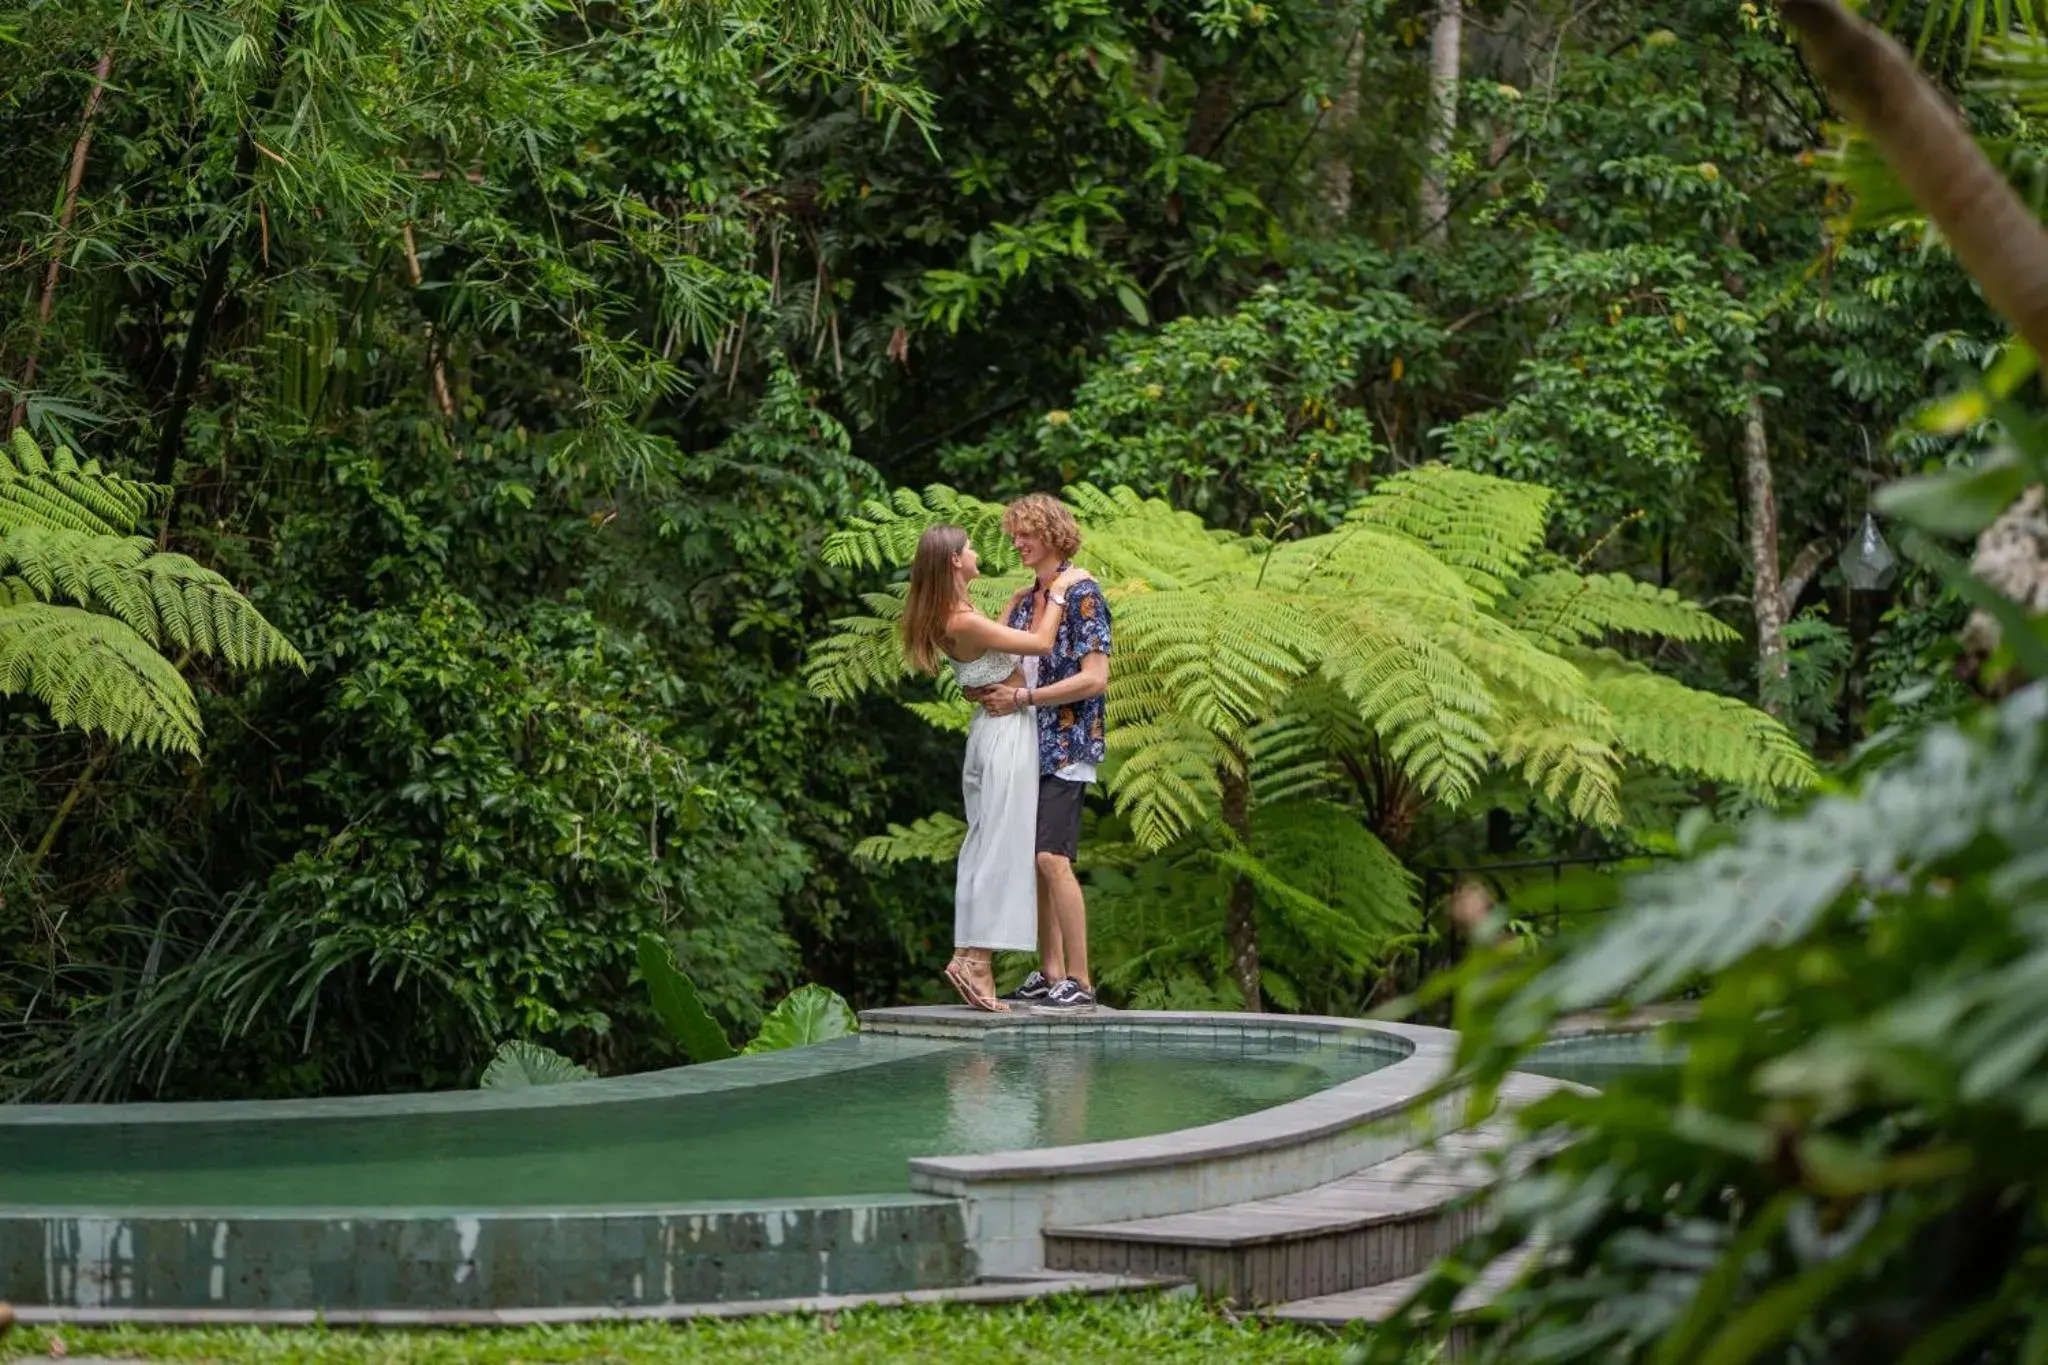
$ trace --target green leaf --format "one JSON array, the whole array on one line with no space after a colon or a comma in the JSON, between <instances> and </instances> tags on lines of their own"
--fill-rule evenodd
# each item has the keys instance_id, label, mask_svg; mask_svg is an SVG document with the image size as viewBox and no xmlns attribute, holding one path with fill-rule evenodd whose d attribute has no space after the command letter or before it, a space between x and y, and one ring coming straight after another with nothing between
<instances>
[{"instance_id":1,"label":"green leaf","mask_svg":"<svg viewBox=\"0 0 2048 1365\"><path fill-rule=\"evenodd\" d=\"M814 983L802 986L789 994L764 1021L758 1035L742 1050L745 1055L789 1049L850 1035L858 1031L858 1018L845 1000L829 988Z\"/></svg>"},{"instance_id":2,"label":"green leaf","mask_svg":"<svg viewBox=\"0 0 2048 1365\"><path fill-rule=\"evenodd\" d=\"M2015 339L2007 345L1980 384L1955 395L1932 402L1914 414L1912 421L1920 430L1943 435L1959 435L1978 423L1990 419L1995 402L2007 398L2039 369L2038 358L2025 343Z\"/></svg>"},{"instance_id":3,"label":"green leaf","mask_svg":"<svg viewBox=\"0 0 2048 1365\"><path fill-rule=\"evenodd\" d=\"M656 1011L691 1061L702 1063L734 1057L734 1048L718 1023L706 1012L691 981L676 967L670 945L663 937L650 933L642 936L638 946L638 963Z\"/></svg>"},{"instance_id":4,"label":"green leaf","mask_svg":"<svg viewBox=\"0 0 2048 1365\"><path fill-rule=\"evenodd\" d=\"M511 1040L501 1044L480 1079L480 1089L504 1090L550 1085L593 1079L596 1073L547 1047L524 1040Z\"/></svg>"},{"instance_id":5,"label":"green leaf","mask_svg":"<svg viewBox=\"0 0 2048 1365\"><path fill-rule=\"evenodd\" d=\"M1978 534L2013 503L2026 486L2027 472L2010 453L2000 452L1976 466L1947 470L1934 475L1905 479L1879 490L1875 500L1879 509L1925 531L1941 535L1964 536Z\"/></svg>"},{"instance_id":6,"label":"green leaf","mask_svg":"<svg viewBox=\"0 0 2048 1365\"><path fill-rule=\"evenodd\" d=\"M1126 311L1139 326L1149 326L1151 321L1148 307L1143 296L1131 285L1120 283L1114 286L1118 299Z\"/></svg>"}]
</instances>

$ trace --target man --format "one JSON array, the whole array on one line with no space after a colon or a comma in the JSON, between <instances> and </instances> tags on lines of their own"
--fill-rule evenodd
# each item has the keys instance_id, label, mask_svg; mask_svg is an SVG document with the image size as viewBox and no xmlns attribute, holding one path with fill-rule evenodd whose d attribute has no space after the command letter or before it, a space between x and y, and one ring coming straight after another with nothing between
<instances>
[{"instance_id":1,"label":"man","mask_svg":"<svg viewBox=\"0 0 2048 1365\"><path fill-rule=\"evenodd\" d=\"M1023 704L1037 707L1041 775L1037 809L1036 856L1041 968L1004 999L1029 1005L1034 1013L1060 1014L1093 1012L1095 1004L1088 962L1085 901L1075 872L1083 799L1103 759L1111 629L1109 606L1098 585L1091 580L1068 590L1065 614L1048 657L1023 661L1028 683ZM1070 510L1049 494L1035 493L1008 505L1002 523L1024 565L1034 572L1035 584L1014 598L1006 624L1023 630L1046 604L1048 588L1069 565L1080 544L1080 531ZM994 715L1015 709L1009 694L983 690L975 696Z\"/></svg>"}]
</instances>

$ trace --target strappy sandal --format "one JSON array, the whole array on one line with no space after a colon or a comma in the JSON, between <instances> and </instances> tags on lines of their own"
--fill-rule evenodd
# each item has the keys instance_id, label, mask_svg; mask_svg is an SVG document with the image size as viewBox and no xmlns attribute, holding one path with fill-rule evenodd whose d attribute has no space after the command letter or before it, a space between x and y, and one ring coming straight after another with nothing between
<instances>
[{"instance_id":1,"label":"strappy sandal","mask_svg":"<svg viewBox=\"0 0 2048 1365\"><path fill-rule=\"evenodd\" d=\"M960 997L963 1004L976 1008L975 984L967 966L968 959L965 953L957 951L944 970L944 976Z\"/></svg>"},{"instance_id":2,"label":"strappy sandal","mask_svg":"<svg viewBox=\"0 0 2048 1365\"><path fill-rule=\"evenodd\" d=\"M1009 1006L995 997L992 990L984 989L972 973L971 960L966 954L958 954L947 966L945 974L965 1003L979 1011L997 1013L1009 1012Z\"/></svg>"}]
</instances>

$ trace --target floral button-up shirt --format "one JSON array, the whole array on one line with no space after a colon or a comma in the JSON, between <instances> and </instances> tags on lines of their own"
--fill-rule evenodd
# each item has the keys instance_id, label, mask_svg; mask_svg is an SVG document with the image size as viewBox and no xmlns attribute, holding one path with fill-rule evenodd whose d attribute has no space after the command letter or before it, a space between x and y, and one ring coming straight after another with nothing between
<instances>
[{"instance_id":1,"label":"floral button-up shirt","mask_svg":"<svg viewBox=\"0 0 2048 1365\"><path fill-rule=\"evenodd\" d=\"M1075 585L1067 594L1066 609L1049 654L1038 662L1037 686L1044 688L1080 673L1082 657L1091 652L1110 653L1113 644L1110 608L1098 584L1091 580ZM1101 764L1105 756L1106 699L1099 695L1081 701L1037 708L1041 774L1052 774L1073 763ZM1036 589L1011 611L1007 624L1014 629L1028 629L1035 605L1044 601L1043 589Z\"/></svg>"}]
</instances>

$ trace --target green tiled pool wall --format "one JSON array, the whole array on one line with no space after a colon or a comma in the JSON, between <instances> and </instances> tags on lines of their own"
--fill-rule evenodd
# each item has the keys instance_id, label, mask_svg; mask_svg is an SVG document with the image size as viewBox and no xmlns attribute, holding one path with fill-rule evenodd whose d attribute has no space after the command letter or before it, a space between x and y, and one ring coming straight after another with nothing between
<instances>
[{"instance_id":1,"label":"green tiled pool wall","mask_svg":"<svg viewBox=\"0 0 2048 1365\"><path fill-rule=\"evenodd\" d=\"M913 1196L784 1208L489 1216L391 1215L203 1217L0 1214L0 1299L88 1308L498 1308L565 1305L639 1306L936 1288L970 1282L977 1274L958 1203Z\"/></svg>"},{"instance_id":2,"label":"green tiled pool wall","mask_svg":"<svg viewBox=\"0 0 2048 1365\"><path fill-rule=\"evenodd\" d=\"M979 1045L989 1050L1080 1050L1101 1053L1134 1052L1174 1044L1240 1050L1247 1056L1294 1055L1328 1052L1393 1060L1407 1055L1407 1050L1391 1038L1377 1034L1236 1021L1172 1023L1113 1022L1078 1028L1071 1022L1030 1019L1012 1025L984 1030ZM957 1029L937 1036L961 1037Z\"/></svg>"},{"instance_id":3,"label":"green tiled pool wall","mask_svg":"<svg viewBox=\"0 0 2048 1365\"><path fill-rule=\"evenodd\" d=\"M1527 1057L1531 1064L1539 1064L1548 1062L1565 1063L1622 1064L1675 1060L1677 1054L1648 1031L1596 1031L1557 1037L1534 1048Z\"/></svg>"}]
</instances>

